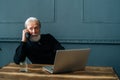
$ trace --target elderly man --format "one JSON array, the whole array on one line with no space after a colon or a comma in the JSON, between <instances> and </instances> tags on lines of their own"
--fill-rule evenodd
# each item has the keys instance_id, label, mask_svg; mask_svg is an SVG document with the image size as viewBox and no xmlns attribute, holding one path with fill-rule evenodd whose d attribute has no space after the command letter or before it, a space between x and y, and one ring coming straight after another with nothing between
<instances>
[{"instance_id":1,"label":"elderly man","mask_svg":"<svg viewBox=\"0 0 120 80\"><path fill-rule=\"evenodd\" d=\"M64 49L64 48L52 35L48 34L40 34L41 25L40 21L36 18L35 17L32 17L28 18L25 22L25 28L22 33L22 39L20 45L17 47L16 52L14 56L14 61L16 64L20 64L19 63L24 61L26 57L33 63L38 64L52 64L54 63L55 53L56 55L56 50Z\"/></svg>"}]
</instances>

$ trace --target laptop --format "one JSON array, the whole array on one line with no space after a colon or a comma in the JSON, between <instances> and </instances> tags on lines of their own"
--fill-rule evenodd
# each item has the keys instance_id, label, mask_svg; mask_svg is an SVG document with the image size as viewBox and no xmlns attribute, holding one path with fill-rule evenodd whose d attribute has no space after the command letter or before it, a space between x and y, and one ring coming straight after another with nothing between
<instances>
[{"instance_id":1,"label":"laptop","mask_svg":"<svg viewBox=\"0 0 120 80\"><path fill-rule=\"evenodd\" d=\"M61 50L57 50L56 53L54 64L54 65L43 66L43 70L47 71L51 73L63 73L77 71L81 71L85 69L85 66L87 62L90 51L90 48L85 48L87 49L73 49Z\"/></svg>"}]
</instances>

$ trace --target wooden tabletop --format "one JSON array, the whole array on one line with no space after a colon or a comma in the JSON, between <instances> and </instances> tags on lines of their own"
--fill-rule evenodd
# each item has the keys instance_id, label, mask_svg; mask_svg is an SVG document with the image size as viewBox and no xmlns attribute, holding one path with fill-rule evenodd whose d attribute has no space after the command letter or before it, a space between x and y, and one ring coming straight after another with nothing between
<instances>
[{"instance_id":1,"label":"wooden tabletop","mask_svg":"<svg viewBox=\"0 0 120 80\"><path fill-rule=\"evenodd\" d=\"M19 69L20 71L20 66L13 63L9 63L11 64L5 66L0 69L0 80L119 80L118 76L117 76L112 67L106 67L90 66L86 66L85 71L78 71L66 73L60 74L55 74L47 73L49 72L43 70L42 67L46 65L40 64L29 64L28 67L28 72L20 72Z\"/></svg>"}]
</instances>

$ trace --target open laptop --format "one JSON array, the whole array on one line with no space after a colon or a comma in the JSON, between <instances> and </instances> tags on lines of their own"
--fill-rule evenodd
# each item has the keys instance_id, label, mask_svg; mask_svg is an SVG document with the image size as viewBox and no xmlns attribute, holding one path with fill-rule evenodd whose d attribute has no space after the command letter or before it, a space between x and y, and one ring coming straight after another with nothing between
<instances>
[{"instance_id":1,"label":"open laptop","mask_svg":"<svg viewBox=\"0 0 120 80\"><path fill-rule=\"evenodd\" d=\"M56 53L54 64L54 65L47 66L43 66L43 70L45 70L51 73L62 73L74 71L83 70L85 69L85 66L87 62L90 51L90 48L86 48L88 49L75 49L61 50L57 50Z\"/></svg>"}]
</instances>

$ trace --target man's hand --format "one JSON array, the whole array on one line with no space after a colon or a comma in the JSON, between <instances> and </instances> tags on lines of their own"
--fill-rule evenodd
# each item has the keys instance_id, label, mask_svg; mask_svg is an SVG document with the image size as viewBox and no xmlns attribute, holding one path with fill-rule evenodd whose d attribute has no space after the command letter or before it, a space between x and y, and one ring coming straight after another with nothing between
<instances>
[{"instance_id":1,"label":"man's hand","mask_svg":"<svg viewBox=\"0 0 120 80\"><path fill-rule=\"evenodd\" d=\"M26 33L30 31L26 30L28 29L24 29L22 32L22 42L27 42Z\"/></svg>"}]
</instances>

